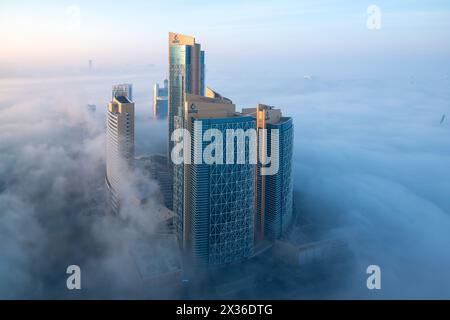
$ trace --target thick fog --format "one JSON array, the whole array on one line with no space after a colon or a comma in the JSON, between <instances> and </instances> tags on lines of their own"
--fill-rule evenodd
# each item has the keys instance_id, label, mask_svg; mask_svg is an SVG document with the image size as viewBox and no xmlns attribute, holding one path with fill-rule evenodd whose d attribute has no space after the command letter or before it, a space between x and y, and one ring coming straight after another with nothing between
<instances>
[{"instance_id":1,"label":"thick fog","mask_svg":"<svg viewBox=\"0 0 450 320\"><path fill-rule=\"evenodd\" d=\"M308 73L302 69L295 73L259 74L207 73L207 80L213 88L238 104L238 108L252 106L259 102L281 107L284 115L293 117L295 125L294 177L299 213L326 227L328 235L346 239L353 258L346 273L332 276L345 280L321 285L314 298L450 298L450 279L447 274L450 267L450 129L449 78L438 70L423 77L413 72L403 73L396 77L355 73L344 76ZM142 72L137 75L84 76L38 79L0 78L0 298L123 298L146 297L128 259L128 242L150 234L156 225L151 210L128 210L127 224L102 213L105 164L105 110L112 84L133 81L137 107L136 154L164 153L166 144L165 123L150 120L151 88L155 81L162 82L165 73ZM66 267L71 264L79 264L83 271L84 291L68 291L65 287ZM382 273L382 291L369 291L366 286L366 267L372 264L380 265ZM89 103L98 105L94 115L85 106ZM129 176L131 183L142 178L138 172ZM157 184L148 180L150 190L157 192ZM329 265L329 273L333 275L333 265ZM302 296L309 297L306 288Z\"/></svg>"},{"instance_id":2,"label":"thick fog","mask_svg":"<svg viewBox=\"0 0 450 320\"><path fill-rule=\"evenodd\" d=\"M256 77L244 74L239 85L246 88L242 93L236 85L228 85L225 95L238 98L245 104L251 104L251 95L257 96L260 102L280 107L285 115L294 117L295 129L294 181L297 194L296 202L301 208L299 213L313 219L315 223L329 230L327 236L345 239L354 255L352 266L345 274L335 274L334 280L344 279L337 287L332 285L319 293L315 292L313 297L336 298L450 298L450 279L447 274L450 267L450 196L450 123L447 118L450 113L450 82L446 65L429 61L430 70L421 62L396 65L377 64L369 73L352 69L342 75L322 73L316 75L308 73L311 69L304 66L302 73L286 75L260 73L260 79L272 78L278 81L253 82ZM374 264L380 266L382 275L382 290L368 290L366 284L366 267ZM333 275L333 264L328 269ZM308 290L303 296L308 297Z\"/></svg>"},{"instance_id":3,"label":"thick fog","mask_svg":"<svg viewBox=\"0 0 450 320\"><path fill-rule=\"evenodd\" d=\"M311 289L299 284L300 297L327 298L450 298L450 279L447 275L450 265L450 196L450 124L449 120L450 108L449 76L448 63L439 59L418 59L407 57L403 59L367 58L352 61L346 59L340 62L323 60L322 66L315 62L299 61L296 66L280 63L278 69L267 66L254 73L249 65L244 72L213 73L211 81L223 94L239 104L247 107L259 102L280 107L285 115L293 117L295 125L294 172L294 186L299 213L313 220L316 226L324 226L324 238L333 237L345 239L353 255L352 261L344 274L329 265L329 273L333 277L323 286ZM373 264L381 266L382 290L368 290L366 284L366 268Z\"/></svg>"},{"instance_id":4,"label":"thick fog","mask_svg":"<svg viewBox=\"0 0 450 320\"><path fill-rule=\"evenodd\" d=\"M303 195L302 202L304 210L325 220L331 218L336 224L333 232L346 239L355 255L356 264L347 287L339 289L339 297L427 298L450 298L450 279L447 275L450 265L450 255L448 249L450 245L450 200L449 196L450 184L450 122L441 122L442 117L450 112L448 87L450 82L440 73L433 78L421 79L410 78L343 81L329 89L298 96L299 108L289 108L296 119L297 129L296 133L295 176L298 188ZM365 285L365 269L372 264L380 265L382 273L382 291L369 293ZM293 106L294 97L288 99Z\"/></svg>"},{"instance_id":5,"label":"thick fog","mask_svg":"<svg viewBox=\"0 0 450 320\"><path fill-rule=\"evenodd\" d=\"M0 298L53 298L102 297L107 298L126 297L128 288L132 298L141 291L135 269L128 256L129 243L154 231L156 220L152 210L159 205L156 195L145 211L136 207L126 208L121 220L105 214L105 112L114 78L105 79L89 77L76 78L34 79L2 79L0 98ZM161 129L165 123L151 122L145 109L150 104L150 100L146 103L139 102L137 113L138 152L161 152L164 145ZM85 290L78 293L65 289L66 267L73 264L81 266ZM136 185L143 176L138 170L134 173L127 173L127 192L131 195L137 194ZM145 181L151 196L159 190L154 181ZM87 107L88 103L98 103L96 113L90 113Z\"/></svg>"}]
</instances>

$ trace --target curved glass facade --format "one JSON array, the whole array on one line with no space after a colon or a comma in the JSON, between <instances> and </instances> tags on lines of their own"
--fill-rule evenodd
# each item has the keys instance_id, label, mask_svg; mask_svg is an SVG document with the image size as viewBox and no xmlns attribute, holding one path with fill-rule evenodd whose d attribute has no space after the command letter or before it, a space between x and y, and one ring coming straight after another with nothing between
<instances>
[{"instance_id":1,"label":"curved glass facade","mask_svg":"<svg viewBox=\"0 0 450 320\"><path fill-rule=\"evenodd\" d=\"M292 118L288 117L283 117L279 123L275 124L267 124L268 134L268 142L271 138L271 129L279 129L279 169L277 174L266 176L264 185L265 198L264 233L267 238L272 240L278 238L286 232L292 224L293 220L293 192L292 169L293 141L293 125ZM269 144L268 148L270 153L272 146Z\"/></svg>"}]
</instances>

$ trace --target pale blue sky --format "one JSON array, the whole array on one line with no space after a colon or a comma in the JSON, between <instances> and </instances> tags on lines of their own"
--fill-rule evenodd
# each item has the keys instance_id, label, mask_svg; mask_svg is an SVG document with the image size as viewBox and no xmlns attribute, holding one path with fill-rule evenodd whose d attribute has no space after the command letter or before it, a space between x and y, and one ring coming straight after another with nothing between
<instances>
[{"instance_id":1,"label":"pale blue sky","mask_svg":"<svg viewBox=\"0 0 450 320\"><path fill-rule=\"evenodd\" d=\"M244 61L254 59L262 62L268 59L287 59L293 61L300 57L340 55L348 56L375 55L379 54L395 56L412 55L444 56L450 54L450 2L442 0L378 0L364 1L298 0L264 1L259 0L218 2L214 1L124 1L120 2L76 0L72 1L21 1L1 0L0 5L0 39L3 53L0 64L25 65L34 63L60 65L93 59L106 64L119 61L126 63L162 64L166 62L167 32L172 31L194 35L207 51L207 59L235 59ZM367 30L366 23L369 16L366 11L370 4L378 5L381 10L381 30ZM67 8L74 5L80 9L80 25L70 24L72 18L66 13Z\"/></svg>"}]
</instances>

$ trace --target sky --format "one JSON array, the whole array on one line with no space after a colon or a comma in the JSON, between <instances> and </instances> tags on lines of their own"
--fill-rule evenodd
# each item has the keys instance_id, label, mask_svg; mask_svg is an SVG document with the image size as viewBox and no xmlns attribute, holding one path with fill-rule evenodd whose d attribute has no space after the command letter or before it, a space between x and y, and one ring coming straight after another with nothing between
<instances>
[{"instance_id":1,"label":"sky","mask_svg":"<svg viewBox=\"0 0 450 320\"><path fill-rule=\"evenodd\" d=\"M295 1L291 0L271 1L228 1L224 2L208 1L126 1L112 5L107 1L17 1L3 0L0 4L0 41L2 45L0 69L16 71L25 68L44 69L86 67L88 59L92 59L98 68L120 64L164 66L166 61L167 31L172 31L194 35L207 51L207 65L219 67L231 59L235 63L229 67L237 69L249 63L264 65L267 61L293 64L302 59L330 59L336 63L338 57L375 57L386 56L399 60L410 57L444 57L450 53L450 4L446 1L395 0L363 1ZM366 9L374 3L381 9L381 30L368 30L366 23L369 15Z\"/></svg>"},{"instance_id":2,"label":"sky","mask_svg":"<svg viewBox=\"0 0 450 320\"><path fill-rule=\"evenodd\" d=\"M165 122L151 120L152 84L163 81L167 70L167 32L172 31L194 35L207 52L206 83L237 104L237 108L252 107L259 102L280 107L284 115L294 118L294 149L293 170L295 195L300 214L326 227L324 237L337 237L346 241L352 254L349 268L343 273L333 265L327 267L334 280L311 284L312 288L302 283L282 296L292 298L450 298L449 257L450 235L449 165L450 67L450 4L446 1L276 1L229 1L225 3L192 1L188 7L181 1L160 2L128 1L112 5L105 1L39 1L0 1L0 256L0 298L117 298L148 297L129 262L128 245L137 238L147 237L155 227L150 215L159 204L155 196L148 210L129 210L128 224L123 225L108 217L86 213L93 200L102 201L99 195L104 181L105 149L105 111L113 83L133 82L136 107L136 154L165 152ZM79 263L86 277L82 293L67 292L65 266ZM380 265L382 272L382 291L367 291L365 269L370 264ZM381 30L369 30L366 25L367 6L377 4L381 10ZM78 6L81 18L79 26L68 23L67 7ZM279 298L270 290L257 290L249 293L249 297ZM149 297L180 297L179 292L153 292ZM88 103L97 105L96 114L89 114L85 108ZM94 60L93 72L87 73L88 59ZM152 191L158 192L154 181L147 181ZM139 181L139 171L129 181Z\"/></svg>"}]
</instances>

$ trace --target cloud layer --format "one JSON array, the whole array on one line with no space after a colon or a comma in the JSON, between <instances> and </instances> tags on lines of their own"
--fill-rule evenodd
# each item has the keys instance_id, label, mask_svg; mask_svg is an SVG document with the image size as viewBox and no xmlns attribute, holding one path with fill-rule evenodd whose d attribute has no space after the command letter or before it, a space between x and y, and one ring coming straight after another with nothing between
<instances>
[{"instance_id":1,"label":"cloud layer","mask_svg":"<svg viewBox=\"0 0 450 320\"><path fill-rule=\"evenodd\" d=\"M294 180L299 212L327 230L325 235L344 238L349 245L353 258L349 269L343 274L334 275L335 280L321 285L320 291L309 292L299 284L299 291L292 296L328 298L450 298L450 281L446 273L450 266L450 197L450 156L449 121L439 124L443 113L450 117L448 78L353 78L339 79L323 76L308 80L281 75L259 86L254 83L254 75L241 76L239 84L230 82L224 73L224 81L212 81L217 91L246 107L258 101L281 107L284 114L295 118ZM110 84L132 80L135 84L137 110L137 153L165 151L165 124L149 121L150 99L148 84L155 80L138 76L132 79L119 79L115 77L56 80L1 80L0 105L0 298L77 298L81 297L116 298L149 297L135 277L135 267L129 263L128 242L152 232L154 224L149 211L133 211L126 225L89 209L102 204L104 173L104 105L109 98ZM70 264L79 264L85 272L88 289L79 294L65 290L65 268ZM365 269L370 264L379 264L382 271L382 291L376 292L367 290ZM98 106L98 112L93 116L86 111L85 105L94 101ZM179 292L172 292L167 296L178 297ZM337 270L330 264L329 274ZM150 188L156 190L155 184L149 181ZM252 297L258 298L260 293L254 292Z\"/></svg>"},{"instance_id":2,"label":"cloud layer","mask_svg":"<svg viewBox=\"0 0 450 320\"><path fill-rule=\"evenodd\" d=\"M86 106L89 98L96 100L101 94L89 94L82 82L66 81L24 81L20 83L9 82L0 93L0 292L1 298L59 298L97 297L114 298L129 292L129 297L140 296L142 289L136 282L138 276L134 265L130 264L129 244L136 239L152 232L157 223L151 211L159 205L153 196L146 211L132 206L125 209L125 223L104 214L105 200L104 180L105 168L104 106L99 104L96 114L89 113ZM69 264L78 264L86 272L83 283L90 289L78 294L65 289L66 269ZM129 194L135 194L135 182L147 183L149 192L158 193L156 183L143 180L141 172L127 173ZM150 136L157 133L158 124L154 124L155 128L147 132ZM110 87L111 79L100 83L106 88ZM140 114L139 121L144 119Z\"/></svg>"}]
</instances>

